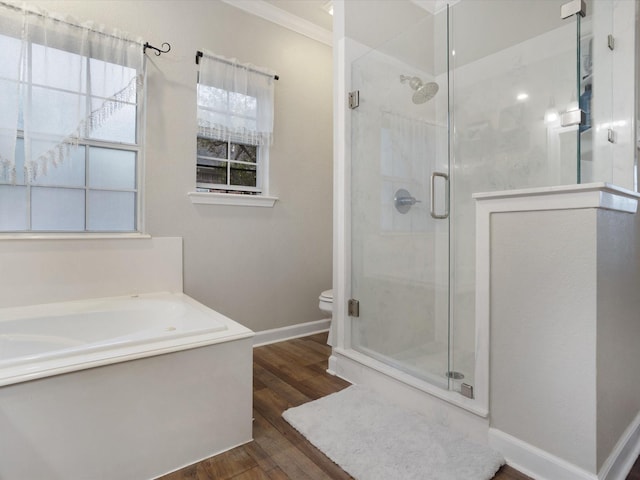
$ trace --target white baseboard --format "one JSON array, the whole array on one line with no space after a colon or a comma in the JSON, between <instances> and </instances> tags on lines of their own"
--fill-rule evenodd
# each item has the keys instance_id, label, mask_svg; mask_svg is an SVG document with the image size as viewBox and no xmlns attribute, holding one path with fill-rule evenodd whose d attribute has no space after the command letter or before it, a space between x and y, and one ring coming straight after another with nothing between
<instances>
[{"instance_id":1,"label":"white baseboard","mask_svg":"<svg viewBox=\"0 0 640 480\"><path fill-rule=\"evenodd\" d=\"M284 327L256 332L254 338L253 346L256 347L310 335L325 332L329 330L331 319L320 320Z\"/></svg>"},{"instance_id":2,"label":"white baseboard","mask_svg":"<svg viewBox=\"0 0 640 480\"><path fill-rule=\"evenodd\" d=\"M503 454L509 465L527 475L537 480L624 480L627 476L640 453L640 412L627 428L602 466L598 474L592 473L512 436L494 428L489 428L489 444Z\"/></svg>"},{"instance_id":3,"label":"white baseboard","mask_svg":"<svg viewBox=\"0 0 640 480\"><path fill-rule=\"evenodd\" d=\"M490 427L489 432L489 445L501 453L509 465L523 473L537 480L598 480L598 476L583 469L571 463L499 430Z\"/></svg>"},{"instance_id":4,"label":"white baseboard","mask_svg":"<svg viewBox=\"0 0 640 480\"><path fill-rule=\"evenodd\" d=\"M602 466L598 476L599 480L624 480L633 466L640 453L640 413L638 413L633 421L627 428L616 444L611 453Z\"/></svg>"}]
</instances>

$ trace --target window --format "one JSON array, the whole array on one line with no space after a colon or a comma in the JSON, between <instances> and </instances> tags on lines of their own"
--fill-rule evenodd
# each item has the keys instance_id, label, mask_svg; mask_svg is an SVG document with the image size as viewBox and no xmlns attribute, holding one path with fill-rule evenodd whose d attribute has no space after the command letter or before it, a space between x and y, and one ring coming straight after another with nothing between
<instances>
[{"instance_id":1,"label":"window","mask_svg":"<svg viewBox=\"0 0 640 480\"><path fill-rule=\"evenodd\" d=\"M75 25L43 13L36 13L0 5L0 49L9 54L13 63L0 68L0 96L5 99L0 116L0 127L5 127L0 142L0 232L135 232L140 230L139 208L140 134L141 85L144 74L142 44ZM22 34L15 32L13 25L24 20L26 26Z\"/></svg>"},{"instance_id":2,"label":"window","mask_svg":"<svg viewBox=\"0 0 640 480\"><path fill-rule=\"evenodd\" d=\"M226 193L234 193L243 192L256 194L261 192L261 184L258 180L258 168L263 166L265 160L258 162L259 152L262 153L262 148L256 145L243 144L222 140L215 140L203 137L198 137L197 176L197 185L199 189L207 191L218 191Z\"/></svg>"},{"instance_id":3,"label":"window","mask_svg":"<svg viewBox=\"0 0 640 480\"><path fill-rule=\"evenodd\" d=\"M199 53L198 110L197 161L197 191L254 195L268 195L268 148L272 141L273 121L274 73L267 70L208 53Z\"/></svg>"}]
</instances>

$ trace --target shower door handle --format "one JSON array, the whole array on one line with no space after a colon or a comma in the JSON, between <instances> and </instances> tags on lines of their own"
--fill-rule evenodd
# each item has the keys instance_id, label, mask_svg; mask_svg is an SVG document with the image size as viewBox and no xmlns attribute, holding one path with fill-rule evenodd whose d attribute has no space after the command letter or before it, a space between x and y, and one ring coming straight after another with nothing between
<instances>
[{"instance_id":1,"label":"shower door handle","mask_svg":"<svg viewBox=\"0 0 640 480\"><path fill-rule=\"evenodd\" d=\"M430 212L431 216L435 219L444 219L448 218L449 214L449 177L446 173L440 172L433 172L431 175L430 188L431 192L430 197ZM445 183L445 210L443 214L437 214L435 211L435 181L436 177L440 177L444 179Z\"/></svg>"}]
</instances>

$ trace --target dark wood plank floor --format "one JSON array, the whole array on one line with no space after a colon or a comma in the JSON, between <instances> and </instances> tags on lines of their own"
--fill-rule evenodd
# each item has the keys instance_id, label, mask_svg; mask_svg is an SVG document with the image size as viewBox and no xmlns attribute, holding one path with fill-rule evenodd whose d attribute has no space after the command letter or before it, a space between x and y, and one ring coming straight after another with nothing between
<instances>
[{"instance_id":1,"label":"dark wood plank floor","mask_svg":"<svg viewBox=\"0 0 640 480\"><path fill-rule=\"evenodd\" d=\"M254 376L253 395L254 407L253 442L208 459L163 477L162 480L339 480L352 478L306 440L281 417L282 412L287 409L344 389L350 384L325 372L331 348L326 345L327 334L320 334L261 347L254 349ZM531 480L530 478L508 466L503 466L493 480ZM640 480L640 464L639 460L627 480Z\"/></svg>"}]
</instances>

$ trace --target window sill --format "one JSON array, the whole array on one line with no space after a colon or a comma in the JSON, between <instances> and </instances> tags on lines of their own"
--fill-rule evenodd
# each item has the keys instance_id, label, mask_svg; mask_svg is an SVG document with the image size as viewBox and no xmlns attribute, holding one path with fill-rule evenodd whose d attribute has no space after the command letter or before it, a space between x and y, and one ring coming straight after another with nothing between
<instances>
[{"instance_id":1,"label":"window sill","mask_svg":"<svg viewBox=\"0 0 640 480\"><path fill-rule=\"evenodd\" d=\"M273 207L278 198L264 195L248 195L223 193L201 192L189 192L188 195L193 204L225 205L240 206L267 207L269 208Z\"/></svg>"}]
</instances>

